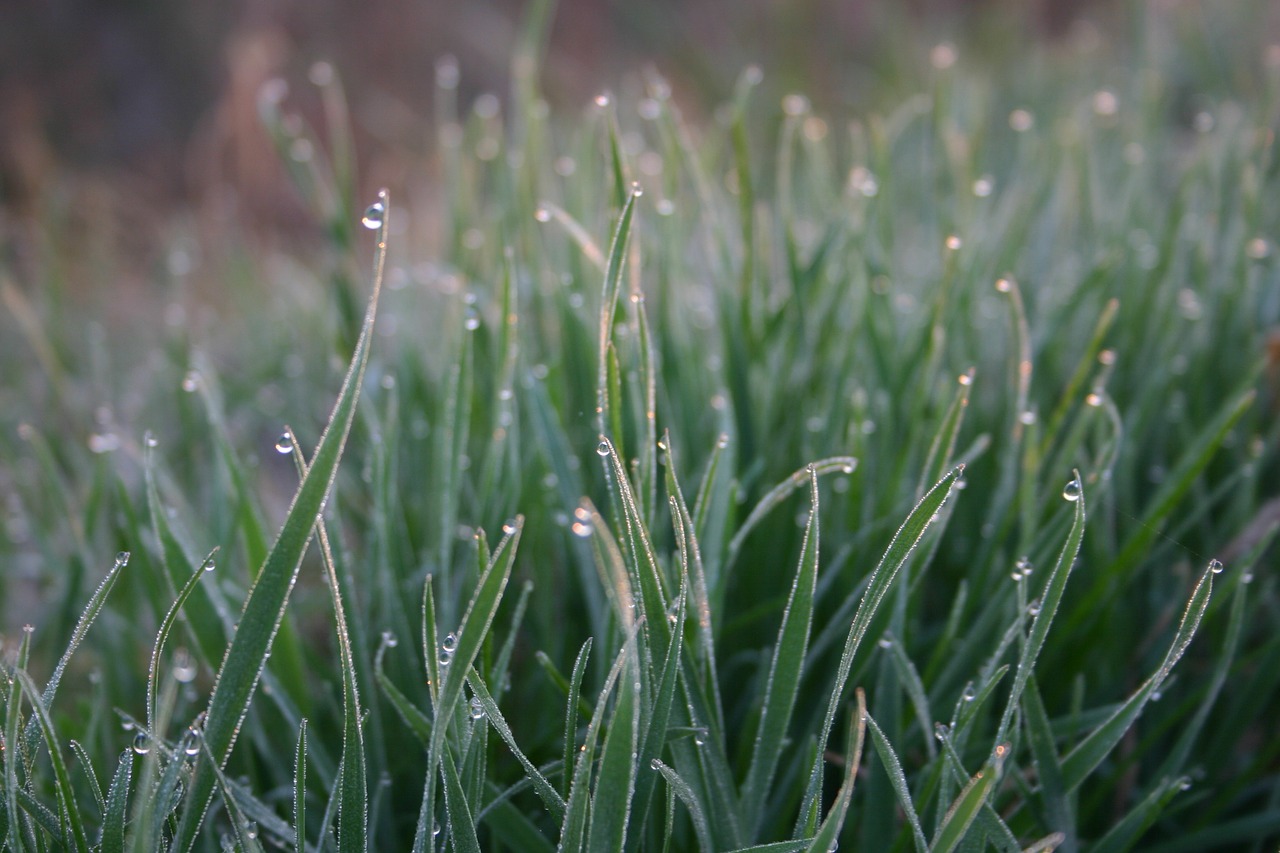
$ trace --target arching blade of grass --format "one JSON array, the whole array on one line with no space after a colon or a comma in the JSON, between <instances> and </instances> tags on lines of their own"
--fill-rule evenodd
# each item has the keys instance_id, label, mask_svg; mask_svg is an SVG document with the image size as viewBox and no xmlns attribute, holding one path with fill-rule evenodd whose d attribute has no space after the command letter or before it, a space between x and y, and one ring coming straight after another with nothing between
<instances>
[{"instance_id":1,"label":"arching blade of grass","mask_svg":"<svg viewBox=\"0 0 1280 853\"><path fill-rule=\"evenodd\" d=\"M921 499L895 534L881 560L872 573L848 633L818 738L819 750L810 772L798 821L796 836L813 834L817 827L817 801L822 788L823 761L822 752L831 732L855 656L875 615L899 570L919 542L948 497L955 483L963 474L964 466L956 466Z\"/></svg>"},{"instance_id":2,"label":"arching blade of grass","mask_svg":"<svg viewBox=\"0 0 1280 853\"><path fill-rule=\"evenodd\" d=\"M816 471L811 465L808 470L810 482L810 511L796 573L780 627L765 687L765 693L750 764L744 784L741 799L741 812L758 827L764 815L764 807L783 748L799 690L812 622L818 569L820 540L818 481Z\"/></svg>"},{"instance_id":3,"label":"arching blade of grass","mask_svg":"<svg viewBox=\"0 0 1280 853\"><path fill-rule=\"evenodd\" d=\"M628 644L623 651L626 660L618 690L618 696L602 749L599 769L592 799L587 849L593 853L624 850L636 782L636 760L639 736L641 704L641 678L639 654L635 644Z\"/></svg>"},{"instance_id":4,"label":"arching blade of grass","mask_svg":"<svg viewBox=\"0 0 1280 853\"><path fill-rule=\"evenodd\" d=\"M658 759L652 759L651 769L658 772L671 788L675 795L686 807L702 850L715 850L707 820L697 796L693 790L679 775L673 768Z\"/></svg>"},{"instance_id":5,"label":"arching blade of grass","mask_svg":"<svg viewBox=\"0 0 1280 853\"><path fill-rule=\"evenodd\" d=\"M625 198L611 244L604 279L599 324L596 400L596 417L597 431L603 436L607 431L611 403L608 392L608 352L613 334L614 317L616 312L623 266L627 257L627 247L631 234L631 224L639 192L627 192Z\"/></svg>"},{"instance_id":6,"label":"arching blade of grass","mask_svg":"<svg viewBox=\"0 0 1280 853\"><path fill-rule=\"evenodd\" d=\"M566 708L565 735L563 749L562 769L563 789L567 797L573 776L572 769L576 743L577 717L579 709L581 687L592 646L593 639L589 637L584 642L577 656L568 685Z\"/></svg>"},{"instance_id":7,"label":"arching blade of grass","mask_svg":"<svg viewBox=\"0 0 1280 853\"><path fill-rule=\"evenodd\" d=\"M1205 571L1194 589L1174 639L1161 665L1115 713L1091 733L1064 758L1062 764L1063 779L1068 793L1078 787L1112 750L1140 715L1144 706L1168 676L1173 667L1190 644L1209 604L1214 576L1222 567L1215 561Z\"/></svg>"},{"instance_id":8,"label":"arching blade of grass","mask_svg":"<svg viewBox=\"0 0 1280 853\"><path fill-rule=\"evenodd\" d=\"M146 708L148 729L155 732L157 723L156 691L159 677L159 666L163 648L174 623L180 613L183 606L200 581L205 575L217 551L215 547L195 569L176 597L157 631L157 636L152 652L147 683L147 703Z\"/></svg>"},{"instance_id":9,"label":"arching blade of grass","mask_svg":"<svg viewBox=\"0 0 1280 853\"><path fill-rule=\"evenodd\" d=\"M524 769L527 777L552 816L558 821L563 819L565 807L564 801L545 777L527 757L516 742L514 735L482 679L473 669L468 678L468 683L484 711L485 719L495 729Z\"/></svg>"},{"instance_id":10,"label":"arching blade of grass","mask_svg":"<svg viewBox=\"0 0 1280 853\"><path fill-rule=\"evenodd\" d=\"M996 744L1005 743L1014 714L1043 646L1060 603L1075 560L1080 549L1085 527L1085 498L1080 475L1076 470L1070 487L1074 496L1074 515L1072 525L1050 575L1021 654L1011 690L995 738Z\"/></svg>"},{"instance_id":11,"label":"arching blade of grass","mask_svg":"<svg viewBox=\"0 0 1280 853\"><path fill-rule=\"evenodd\" d=\"M14 851L21 848L20 837L24 827L19 814L19 803L20 781L18 769L24 755L28 751L27 739L20 736L20 719L21 685L12 673L25 666L29 657L31 630L24 630L20 639L13 669L9 671L9 690L5 708L5 740L6 748L0 755L3 760L5 775L5 795L7 819L7 843Z\"/></svg>"},{"instance_id":12,"label":"arching blade of grass","mask_svg":"<svg viewBox=\"0 0 1280 853\"><path fill-rule=\"evenodd\" d=\"M69 660L81 643L101 610L108 596L119 577L121 570L128 564L128 553L117 556L114 564L89 600L73 632L69 642L58 662L42 694L41 701L45 709L50 709ZM27 723L26 736L28 742L35 737L38 723L34 715Z\"/></svg>"},{"instance_id":13,"label":"arching blade of grass","mask_svg":"<svg viewBox=\"0 0 1280 853\"><path fill-rule=\"evenodd\" d=\"M368 359L385 261L388 217L384 217L378 235L371 297L353 356L327 426L296 493L278 537L247 596L239 624L220 667L210 701L203 741L208 749L197 765L172 849L180 851L191 850L208 807L216 780L211 763L223 764L230 753L266 659L323 504L333 482L353 419ZM384 190L379 197L385 211L389 202Z\"/></svg>"},{"instance_id":14,"label":"arching blade of grass","mask_svg":"<svg viewBox=\"0 0 1280 853\"><path fill-rule=\"evenodd\" d=\"M89 846L82 816L75 798L67 768L53 723L34 683L24 670L15 668L12 673L13 680L18 683L32 705L40 731L43 736L53 770L57 798L59 803L60 822L69 829L69 835L63 839L80 853L88 853ZM14 748L14 760L19 754L19 749Z\"/></svg>"},{"instance_id":15,"label":"arching blade of grass","mask_svg":"<svg viewBox=\"0 0 1280 853\"><path fill-rule=\"evenodd\" d=\"M870 732L881 762L888 776L900 806L910 826L917 853L927 853L928 843L915 807L904 770L896 753L882 730L869 713L866 717L866 725Z\"/></svg>"},{"instance_id":16,"label":"arching blade of grass","mask_svg":"<svg viewBox=\"0 0 1280 853\"><path fill-rule=\"evenodd\" d=\"M1061 762L1058 755L1054 737L1040 694L1034 673L1028 680L1022 695L1022 704L1028 744L1036 767L1048 827L1062 832L1061 853L1075 853L1077 844L1072 806L1063 780Z\"/></svg>"},{"instance_id":17,"label":"arching blade of grass","mask_svg":"<svg viewBox=\"0 0 1280 853\"><path fill-rule=\"evenodd\" d=\"M385 637L374 657L374 666L376 682L391 702L393 708L424 748L430 745L431 722L390 679L384 672L383 661L388 644ZM430 646L426 652L431 653Z\"/></svg>"},{"instance_id":18,"label":"arching blade of grass","mask_svg":"<svg viewBox=\"0 0 1280 853\"><path fill-rule=\"evenodd\" d=\"M1090 853L1122 853L1133 848L1147 829L1156 821L1167 806L1190 782L1188 777L1166 778L1162 779L1151 791L1090 848Z\"/></svg>"},{"instance_id":19,"label":"arching blade of grass","mask_svg":"<svg viewBox=\"0 0 1280 853\"><path fill-rule=\"evenodd\" d=\"M956 393L932 441L916 492L917 499L922 496L929 485L939 480L951 464L959 431L969 404L969 400L975 374L975 370L971 367L960 379Z\"/></svg>"},{"instance_id":20,"label":"arching blade of grass","mask_svg":"<svg viewBox=\"0 0 1280 853\"><path fill-rule=\"evenodd\" d=\"M827 853L836 847L838 838L848 811L864 746L868 718L864 693L860 688L855 691L856 699L851 737L852 745L845 759L845 777L825 820L808 848L809 853Z\"/></svg>"},{"instance_id":21,"label":"arching blade of grass","mask_svg":"<svg viewBox=\"0 0 1280 853\"><path fill-rule=\"evenodd\" d=\"M996 747L992 757L982 769L976 773L949 808L938 834L930 848L930 853L948 853L956 848L988 799L997 783L1008 748L1005 744Z\"/></svg>"}]
</instances>

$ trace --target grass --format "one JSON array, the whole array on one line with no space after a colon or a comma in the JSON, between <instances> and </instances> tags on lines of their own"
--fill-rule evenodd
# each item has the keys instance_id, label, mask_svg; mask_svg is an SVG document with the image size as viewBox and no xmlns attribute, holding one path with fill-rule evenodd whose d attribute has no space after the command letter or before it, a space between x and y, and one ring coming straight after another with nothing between
<instances>
[{"instance_id":1,"label":"grass","mask_svg":"<svg viewBox=\"0 0 1280 853\"><path fill-rule=\"evenodd\" d=\"M296 260L222 255L218 306L198 307L180 279L157 281L156 291L197 319L118 339L74 312L55 250L38 267L4 270L0 479L5 485L2 841L5 849L824 850L1271 850L1280 834L1276 595L1277 383L1280 61L1262 51L1259 3L1226 20L1150 7L1128 52L1089 45L954 62L946 49L889 79L885 103L849 124L793 95L776 104L751 68L716 121L686 120L658 75L571 118L550 117L536 80L550 9L536 5L514 54L512 95L503 110L460 110L452 68L441 67L433 198L408 212L384 195L360 219L340 84L322 81L328 131L286 119L288 102L262 100L263 121L325 236L324 250Z\"/></svg>"}]
</instances>

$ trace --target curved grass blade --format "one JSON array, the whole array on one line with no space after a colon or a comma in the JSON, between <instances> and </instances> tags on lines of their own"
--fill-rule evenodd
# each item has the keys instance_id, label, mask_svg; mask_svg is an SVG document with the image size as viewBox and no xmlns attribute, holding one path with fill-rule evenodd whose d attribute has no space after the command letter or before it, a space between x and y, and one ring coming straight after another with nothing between
<instances>
[{"instance_id":1,"label":"curved grass blade","mask_svg":"<svg viewBox=\"0 0 1280 853\"><path fill-rule=\"evenodd\" d=\"M852 746L846 759L845 778L823 824L809 846L809 853L828 853L836 847L839 834L847 815L864 746L868 717L866 710L865 695L859 687L856 691L856 707L854 711Z\"/></svg>"},{"instance_id":2,"label":"curved grass blade","mask_svg":"<svg viewBox=\"0 0 1280 853\"><path fill-rule=\"evenodd\" d=\"M383 660L388 644L385 637L374 657L375 680L384 693L391 701L392 706L408 728L418 739L423 747L427 747L430 742L431 722L386 675L383 666Z\"/></svg>"},{"instance_id":3,"label":"curved grass blade","mask_svg":"<svg viewBox=\"0 0 1280 853\"><path fill-rule=\"evenodd\" d=\"M374 261L373 290L353 356L334 408L279 534L246 599L239 625L220 667L210 701L204 736L207 754L199 761L172 849L180 851L191 850L212 796L215 777L211 764L225 762L230 753L258 681L322 507L334 479L354 417L369 353L385 261L388 217L384 216L378 235L378 246ZM385 210L390 208L385 190L378 196Z\"/></svg>"},{"instance_id":4,"label":"curved grass blade","mask_svg":"<svg viewBox=\"0 0 1280 853\"><path fill-rule=\"evenodd\" d=\"M1132 849L1144 833L1157 819L1171 801L1191 784L1189 777L1163 778L1133 809L1111 827L1109 831L1090 848L1090 853L1121 853Z\"/></svg>"},{"instance_id":5,"label":"curved grass blade","mask_svg":"<svg viewBox=\"0 0 1280 853\"><path fill-rule=\"evenodd\" d=\"M80 853L88 853L89 847L84 825L74 794L67 769L52 721L42 701L40 692L25 670L14 668L12 678L18 683L32 705L39 727L45 741L54 774L56 793L59 802L60 820L68 829L70 834L64 832L64 840L70 842L72 848Z\"/></svg>"},{"instance_id":6,"label":"curved grass blade","mask_svg":"<svg viewBox=\"0 0 1280 853\"><path fill-rule=\"evenodd\" d=\"M689 813L701 851L715 849L706 817L694 791L679 775L676 770L655 757L650 764L652 769L660 773L675 795L685 806Z\"/></svg>"},{"instance_id":7,"label":"curved grass blade","mask_svg":"<svg viewBox=\"0 0 1280 853\"><path fill-rule=\"evenodd\" d=\"M1015 673L1013 685L996 734L996 743L1003 743L1007 738L1014 713L1047 637L1048 632L1060 603L1075 560L1080 550L1086 519L1084 490L1079 472L1075 470L1073 483L1075 488L1074 513L1072 525L1045 587L1040 607L1034 618Z\"/></svg>"},{"instance_id":8,"label":"curved grass blade","mask_svg":"<svg viewBox=\"0 0 1280 853\"><path fill-rule=\"evenodd\" d=\"M146 708L148 730L155 731L157 717L156 692L159 675L159 663L163 647L173 626L183 606L201 579L207 572L218 549L214 548L197 567L179 592L158 629L150 660L147 687L147 703Z\"/></svg>"},{"instance_id":9,"label":"curved grass blade","mask_svg":"<svg viewBox=\"0 0 1280 853\"><path fill-rule=\"evenodd\" d=\"M923 495L928 485L940 479L951 464L959 431L969 404L969 399L976 370L972 367L961 376L957 391L932 441L916 492L917 499Z\"/></svg>"},{"instance_id":10,"label":"curved grass blade","mask_svg":"<svg viewBox=\"0 0 1280 853\"><path fill-rule=\"evenodd\" d=\"M446 813L452 846L455 853L480 853L481 849L476 835L474 819L451 755L446 749L441 757L441 764Z\"/></svg>"},{"instance_id":11,"label":"curved grass blade","mask_svg":"<svg viewBox=\"0 0 1280 853\"><path fill-rule=\"evenodd\" d=\"M751 760L743 788L741 812L758 825L764 814L764 807L795 707L811 630L818 570L820 539L818 482L816 469L809 465L810 495L810 511L796 573L780 627L769 672Z\"/></svg>"},{"instance_id":12,"label":"curved grass blade","mask_svg":"<svg viewBox=\"0 0 1280 853\"><path fill-rule=\"evenodd\" d=\"M819 476L830 473L851 473L857 464L857 459L853 457L839 456L818 460L803 468L796 471L764 495L739 527L728 547L728 553L723 566L724 570L732 565L748 534L771 511L793 492L808 482L811 468Z\"/></svg>"},{"instance_id":13,"label":"curved grass blade","mask_svg":"<svg viewBox=\"0 0 1280 853\"><path fill-rule=\"evenodd\" d=\"M875 615L899 571L919 542L950 494L955 483L963 475L964 465L954 468L921 499L895 534L881 560L871 574L846 639L818 739L819 749L810 773L799 817L796 835L807 835L817 830L817 801L821 791L823 767L822 751L830 735L855 656Z\"/></svg>"},{"instance_id":14,"label":"curved grass blade","mask_svg":"<svg viewBox=\"0 0 1280 853\"><path fill-rule=\"evenodd\" d=\"M865 718L879 757L885 769L900 805L911 829L917 853L926 853L928 844L910 792L905 773L898 757L883 731L868 713Z\"/></svg>"},{"instance_id":15,"label":"curved grass blade","mask_svg":"<svg viewBox=\"0 0 1280 853\"><path fill-rule=\"evenodd\" d=\"M121 570L128 564L127 553L116 557L114 564L92 595L75 627L70 640L56 666L41 696L41 701L46 710L51 707L68 662L79 646L104 605L106 599L119 577ZM32 740L36 733L37 722L33 716L28 722L26 730L26 739Z\"/></svg>"},{"instance_id":16,"label":"curved grass blade","mask_svg":"<svg viewBox=\"0 0 1280 853\"><path fill-rule=\"evenodd\" d=\"M639 740L641 701L641 673L639 653L636 644L630 643L623 648L625 664L614 710L603 744L595 789L592 797L587 849L592 853L621 852L625 847L627 830L636 783L636 756Z\"/></svg>"},{"instance_id":17,"label":"curved grass blade","mask_svg":"<svg viewBox=\"0 0 1280 853\"><path fill-rule=\"evenodd\" d=\"M545 777L527 757L515 741L514 735L480 675L473 668L467 680L473 692L474 697L479 700L487 721L495 729L524 769L527 777L553 817L558 821L563 819L565 807L564 801Z\"/></svg>"},{"instance_id":18,"label":"curved grass blade","mask_svg":"<svg viewBox=\"0 0 1280 853\"><path fill-rule=\"evenodd\" d=\"M30 648L31 630L24 628L17 653L15 666L8 671L9 691L5 708L5 738L6 748L0 755L3 760L5 772L5 794L8 829L7 844L13 850L21 849L20 837L23 826L19 816L18 806L19 784L18 767L28 749L26 737L20 738L20 716L21 686L15 675L19 668L26 665Z\"/></svg>"},{"instance_id":19,"label":"curved grass blade","mask_svg":"<svg viewBox=\"0 0 1280 853\"><path fill-rule=\"evenodd\" d=\"M954 801L947 813L930 849L930 853L949 853L957 847L989 798L999 778L1004 759L1009 751L1007 745L999 745L994 751L992 757L982 769L976 773Z\"/></svg>"},{"instance_id":20,"label":"curved grass blade","mask_svg":"<svg viewBox=\"0 0 1280 853\"><path fill-rule=\"evenodd\" d=\"M90 757L87 751L82 744L75 740L70 740L69 746L81 764L100 814L106 812L106 806L100 783Z\"/></svg>"},{"instance_id":21,"label":"curved grass blade","mask_svg":"<svg viewBox=\"0 0 1280 853\"><path fill-rule=\"evenodd\" d=\"M1062 837L1059 845L1064 853L1075 853L1077 846L1072 805L1063 780L1061 762L1058 755L1052 730L1034 674L1029 678L1022 696L1022 704L1028 743L1036 766L1040 789L1049 828L1058 830Z\"/></svg>"},{"instance_id":22,"label":"curved grass blade","mask_svg":"<svg viewBox=\"0 0 1280 853\"><path fill-rule=\"evenodd\" d=\"M124 853L124 831L132 774L134 753L132 749L126 749L120 755L117 767L108 791L104 814L100 853Z\"/></svg>"},{"instance_id":23,"label":"curved grass blade","mask_svg":"<svg viewBox=\"0 0 1280 853\"><path fill-rule=\"evenodd\" d=\"M1193 591L1174 639L1160 667L1104 722L1092 732L1063 759L1062 768L1064 783L1068 792L1073 791L1106 757L1137 719L1145 705L1167 677L1174 666L1190 644L1210 601L1213 577L1222 567L1214 560L1203 574Z\"/></svg>"}]
</instances>

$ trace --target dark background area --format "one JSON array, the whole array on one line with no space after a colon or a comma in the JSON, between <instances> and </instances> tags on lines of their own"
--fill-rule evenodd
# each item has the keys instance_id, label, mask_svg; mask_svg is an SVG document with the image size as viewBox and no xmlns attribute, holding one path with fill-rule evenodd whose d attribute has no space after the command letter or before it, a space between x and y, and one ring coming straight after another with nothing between
<instances>
[{"instance_id":1,"label":"dark background area","mask_svg":"<svg viewBox=\"0 0 1280 853\"><path fill-rule=\"evenodd\" d=\"M341 0L244 0L222 3L177 3L159 0L12 0L0 5L0 197L8 212L30 212L55 183L71 178L121 182L144 209L197 200L215 187L253 193L270 183L270 153L260 139L254 104L260 85L275 76L302 81L311 62L324 59L337 68L351 100L360 150L367 158L369 136L405 140L420 131L414 121L430 114L434 63L445 53L457 56L462 73L462 96L504 90L515 32L529 5L525 0L345 2ZM1051 41L1066 37L1081 16L1117 19L1117 4L1083 0L916 0L904 4L863 0L658 0L648 3L562 0L555 10L543 81L553 106L575 105L613 84L619 74L653 65L669 78L680 96L705 107L725 98L742 66L757 62L778 82L807 92L817 103L857 105L881 67L920 59L900 53L904 30L923 43L985 28L1015 44L1032 37Z\"/></svg>"}]
</instances>

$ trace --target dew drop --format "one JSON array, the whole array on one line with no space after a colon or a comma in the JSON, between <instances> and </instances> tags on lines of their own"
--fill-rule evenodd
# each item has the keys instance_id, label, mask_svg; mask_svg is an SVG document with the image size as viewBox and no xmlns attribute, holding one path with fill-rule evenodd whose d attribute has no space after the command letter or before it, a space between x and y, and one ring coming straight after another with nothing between
<instances>
[{"instance_id":1,"label":"dew drop","mask_svg":"<svg viewBox=\"0 0 1280 853\"><path fill-rule=\"evenodd\" d=\"M1245 572L1241 577L1241 583L1245 584L1249 584L1253 582L1254 576L1252 572Z\"/></svg>"},{"instance_id":2,"label":"dew drop","mask_svg":"<svg viewBox=\"0 0 1280 853\"><path fill-rule=\"evenodd\" d=\"M385 206L382 201L377 201L367 207L362 217L361 222L366 229L372 230L376 230L382 227L384 220L386 211Z\"/></svg>"},{"instance_id":3,"label":"dew drop","mask_svg":"<svg viewBox=\"0 0 1280 853\"><path fill-rule=\"evenodd\" d=\"M1088 406L1095 408L1101 407L1103 402L1102 396L1095 392L1087 395L1085 401Z\"/></svg>"},{"instance_id":4,"label":"dew drop","mask_svg":"<svg viewBox=\"0 0 1280 853\"><path fill-rule=\"evenodd\" d=\"M595 97L594 102L597 107L602 108L608 107L610 103L610 96L606 93L601 93Z\"/></svg>"},{"instance_id":5,"label":"dew drop","mask_svg":"<svg viewBox=\"0 0 1280 853\"><path fill-rule=\"evenodd\" d=\"M643 196L644 192L638 182L633 182L632 184L631 191L632 197L637 199Z\"/></svg>"},{"instance_id":6,"label":"dew drop","mask_svg":"<svg viewBox=\"0 0 1280 853\"><path fill-rule=\"evenodd\" d=\"M971 682L965 687L961 697L964 702L970 702L974 701L976 697L976 693Z\"/></svg>"},{"instance_id":7,"label":"dew drop","mask_svg":"<svg viewBox=\"0 0 1280 853\"><path fill-rule=\"evenodd\" d=\"M950 727L946 723L936 722L935 725L935 738L940 741L945 741L951 733Z\"/></svg>"},{"instance_id":8,"label":"dew drop","mask_svg":"<svg viewBox=\"0 0 1280 853\"><path fill-rule=\"evenodd\" d=\"M693 738L695 746L701 746L705 745L708 736L708 732L706 728L697 728L694 732Z\"/></svg>"},{"instance_id":9,"label":"dew drop","mask_svg":"<svg viewBox=\"0 0 1280 853\"><path fill-rule=\"evenodd\" d=\"M214 559L210 557L203 565L203 570L206 572L213 572L216 568L216 563Z\"/></svg>"},{"instance_id":10,"label":"dew drop","mask_svg":"<svg viewBox=\"0 0 1280 853\"><path fill-rule=\"evenodd\" d=\"M883 649L887 649L892 647L892 640L887 637L882 637L878 642L878 646Z\"/></svg>"},{"instance_id":11,"label":"dew drop","mask_svg":"<svg viewBox=\"0 0 1280 853\"><path fill-rule=\"evenodd\" d=\"M1224 571L1224 566L1222 562L1216 559L1212 559L1209 563L1209 569L1215 574L1220 574Z\"/></svg>"},{"instance_id":12,"label":"dew drop","mask_svg":"<svg viewBox=\"0 0 1280 853\"><path fill-rule=\"evenodd\" d=\"M119 551L115 557L115 562L118 567L126 567L130 560L131 554L129 551Z\"/></svg>"},{"instance_id":13,"label":"dew drop","mask_svg":"<svg viewBox=\"0 0 1280 853\"><path fill-rule=\"evenodd\" d=\"M441 644L441 649L451 654L456 651L458 642L457 634L450 632L445 635L445 636Z\"/></svg>"},{"instance_id":14,"label":"dew drop","mask_svg":"<svg viewBox=\"0 0 1280 853\"><path fill-rule=\"evenodd\" d=\"M144 445L148 448L154 448L158 446L158 441L153 433L149 429L144 435Z\"/></svg>"},{"instance_id":15,"label":"dew drop","mask_svg":"<svg viewBox=\"0 0 1280 853\"><path fill-rule=\"evenodd\" d=\"M1181 791L1188 791L1192 786L1192 779L1188 776L1183 776L1178 781L1178 786Z\"/></svg>"},{"instance_id":16,"label":"dew drop","mask_svg":"<svg viewBox=\"0 0 1280 853\"><path fill-rule=\"evenodd\" d=\"M1041 611L1041 604L1039 600L1034 600L1027 605L1027 612L1029 615L1034 617L1039 615Z\"/></svg>"},{"instance_id":17,"label":"dew drop","mask_svg":"<svg viewBox=\"0 0 1280 853\"><path fill-rule=\"evenodd\" d=\"M181 383L182 390L187 393L193 393L199 388L200 382L200 376L198 372L194 370L189 370L184 376Z\"/></svg>"},{"instance_id":18,"label":"dew drop","mask_svg":"<svg viewBox=\"0 0 1280 853\"><path fill-rule=\"evenodd\" d=\"M502 526L503 533L507 535L513 535L517 529L517 524L515 519L508 519Z\"/></svg>"},{"instance_id":19,"label":"dew drop","mask_svg":"<svg viewBox=\"0 0 1280 853\"><path fill-rule=\"evenodd\" d=\"M1029 131L1034 127L1034 115L1027 110L1019 108L1012 111L1009 117L1009 125L1015 132L1022 133Z\"/></svg>"},{"instance_id":20,"label":"dew drop","mask_svg":"<svg viewBox=\"0 0 1280 853\"><path fill-rule=\"evenodd\" d=\"M186 684L194 680L196 673L196 667L188 651L180 648L175 653L172 672L174 677L178 682Z\"/></svg>"},{"instance_id":21,"label":"dew drop","mask_svg":"<svg viewBox=\"0 0 1280 853\"><path fill-rule=\"evenodd\" d=\"M246 838L251 839L256 839L258 835L258 825L251 821L245 824L244 831Z\"/></svg>"},{"instance_id":22,"label":"dew drop","mask_svg":"<svg viewBox=\"0 0 1280 853\"><path fill-rule=\"evenodd\" d=\"M535 209L534 216L535 220L541 223L546 223L551 221L552 215L550 211L547 207L540 205Z\"/></svg>"},{"instance_id":23,"label":"dew drop","mask_svg":"<svg viewBox=\"0 0 1280 853\"><path fill-rule=\"evenodd\" d=\"M603 457L607 457L610 452L610 447L607 440L601 440L596 449L597 454Z\"/></svg>"},{"instance_id":24,"label":"dew drop","mask_svg":"<svg viewBox=\"0 0 1280 853\"><path fill-rule=\"evenodd\" d=\"M1034 566L1025 555L1018 559L1016 563L1016 568L1018 572L1024 576L1028 576L1032 574L1034 570Z\"/></svg>"},{"instance_id":25,"label":"dew drop","mask_svg":"<svg viewBox=\"0 0 1280 853\"><path fill-rule=\"evenodd\" d=\"M395 648L398 644L398 639L392 631L388 630L384 630L382 633L382 641L383 645L389 648Z\"/></svg>"},{"instance_id":26,"label":"dew drop","mask_svg":"<svg viewBox=\"0 0 1280 853\"><path fill-rule=\"evenodd\" d=\"M439 822L433 822L432 831L433 837L439 836L441 832L441 828Z\"/></svg>"},{"instance_id":27,"label":"dew drop","mask_svg":"<svg viewBox=\"0 0 1280 853\"><path fill-rule=\"evenodd\" d=\"M438 664L441 666L447 666L451 664L454 653L441 647L438 656Z\"/></svg>"},{"instance_id":28,"label":"dew drop","mask_svg":"<svg viewBox=\"0 0 1280 853\"><path fill-rule=\"evenodd\" d=\"M142 732L138 732L135 736L132 747L134 752L139 755L146 755L150 750L150 741L146 734Z\"/></svg>"},{"instance_id":29,"label":"dew drop","mask_svg":"<svg viewBox=\"0 0 1280 853\"><path fill-rule=\"evenodd\" d=\"M464 328L468 331L474 331L478 329L480 325L480 320L478 312L472 307L468 306L465 313L464 324Z\"/></svg>"},{"instance_id":30,"label":"dew drop","mask_svg":"<svg viewBox=\"0 0 1280 853\"><path fill-rule=\"evenodd\" d=\"M199 754L200 750L200 744L201 734L196 728L189 728L184 734L181 743L181 748L184 754L189 757L193 757Z\"/></svg>"},{"instance_id":31,"label":"dew drop","mask_svg":"<svg viewBox=\"0 0 1280 853\"><path fill-rule=\"evenodd\" d=\"M469 704L469 715L472 720L478 721L486 717L485 710L481 701L478 697L472 697Z\"/></svg>"},{"instance_id":32,"label":"dew drop","mask_svg":"<svg viewBox=\"0 0 1280 853\"><path fill-rule=\"evenodd\" d=\"M1034 410L1025 410L1019 414L1019 422L1024 425L1029 426L1037 422L1037 416Z\"/></svg>"},{"instance_id":33,"label":"dew drop","mask_svg":"<svg viewBox=\"0 0 1280 853\"><path fill-rule=\"evenodd\" d=\"M1071 502L1075 502L1080 499L1082 492L1082 487L1079 479L1073 479L1064 486L1062 494L1064 499Z\"/></svg>"},{"instance_id":34,"label":"dew drop","mask_svg":"<svg viewBox=\"0 0 1280 853\"><path fill-rule=\"evenodd\" d=\"M580 538L586 538L590 536L593 530L593 526L589 523L578 522L574 522L571 527L571 532L576 536Z\"/></svg>"},{"instance_id":35,"label":"dew drop","mask_svg":"<svg viewBox=\"0 0 1280 853\"><path fill-rule=\"evenodd\" d=\"M656 758L652 758L650 764L651 768L655 770L659 770L662 765L661 759Z\"/></svg>"},{"instance_id":36,"label":"dew drop","mask_svg":"<svg viewBox=\"0 0 1280 853\"><path fill-rule=\"evenodd\" d=\"M994 286L999 293L1008 293L1012 291L1012 284L1008 278L998 278Z\"/></svg>"},{"instance_id":37,"label":"dew drop","mask_svg":"<svg viewBox=\"0 0 1280 853\"><path fill-rule=\"evenodd\" d=\"M276 451L282 455L291 453L293 450L293 437L288 431L280 435L275 445Z\"/></svg>"},{"instance_id":38,"label":"dew drop","mask_svg":"<svg viewBox=\"0 0 1280 853\"><path fill-rule=\"evenodd\" d=\"M945 245L948 250L954 251L959 250L962 246L962 240L959 236L951 235L945 239Z\"/></svg>"}]
</instances>

